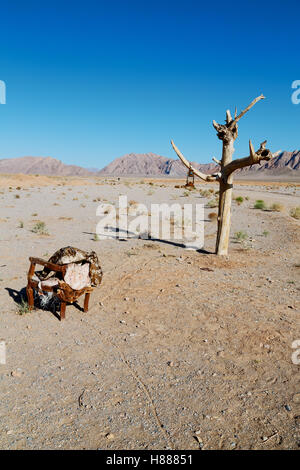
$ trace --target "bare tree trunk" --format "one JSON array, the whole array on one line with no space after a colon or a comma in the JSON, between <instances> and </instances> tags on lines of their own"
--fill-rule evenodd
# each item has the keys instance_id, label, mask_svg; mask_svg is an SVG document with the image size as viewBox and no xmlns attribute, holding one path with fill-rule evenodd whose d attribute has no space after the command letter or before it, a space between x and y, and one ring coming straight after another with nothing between
<instances>
[{"instance_id":1,"label":"bare tree trunk","mask_svg":"<svg viewBox=\"0 0 300 470\"><path fill-rule=\"evenodd\" d=\"M233 160L234 146L234 142L238 135L238 121L259 101L265 97L261 95L250 103L250 105L246 108L237 116L237 112L235 112L235 116L233 120L229 111L226 112L226 123L221 125L213 120L213 125L217 132L218 138L223 141L222 160L213 159L220 167L220 172L209 175L206 175L192 167L191 163L186 159L175 145L173 141L170 142L178 156L184 165L197 176L201 179L207 182L212 181L219 181L219 198L218 221L218 226L216 242L216 254L221 255L227 255L228 251L230 231L231 211L233 180L233 174L235 170L239 169L259 163L264 160L269 161L273 156L269 149L265 148L266 140L261 144L259 150L255 152L250 139L249 143L250 155L247 157Z\"/></svg>"},{"instance_id":2,"label":"bare tree trunk","mask_svg":"<svg viewBox=\"0 0 300 470\"><path fill-rule=\"evenodd\" d=\"M220 125L214 122L214 126L218 132L218 137L223 141L222 158L220 166L221 166L221 176L219 179L219 198L218 221L218 225L216 241L216 254L221 255L227 255L228 253L229 238L230 234L231 210L232 196L233 178L233 174L227 175L225 174L224 170L227 165L232 162L234 150L234 141L237 136L237 126L234 126L233 131L228 127L232 120L229 110L226 114L226 125Z\"/></svg>"}]
</instances>

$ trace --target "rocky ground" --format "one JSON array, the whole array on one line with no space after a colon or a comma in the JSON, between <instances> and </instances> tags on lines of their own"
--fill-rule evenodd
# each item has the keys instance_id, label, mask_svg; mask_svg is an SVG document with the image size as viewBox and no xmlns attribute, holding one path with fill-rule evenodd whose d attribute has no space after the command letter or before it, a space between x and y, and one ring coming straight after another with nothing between
<instances>
[{"instance_id":1,"label":"rocky ground","mask_svg":"<svg viewBox=\"0 0 300 470\"><path fill-rule=\"evenodd\" d=\"M160 202L185 204L208 203L215 198L216 186L199 184L196 190L187 192L172 181L63 178L6 176L0 178L0 251L0 298L1 306L0 339L6 342L7 364L0 364L0 448L6 449L297 449L300 445L300 366L292 362L292 341L300 340L299 301L299 221L290 217L290 209L299 205L299 184L242 182L235 185L234 195L245 198L241 204L233 202L232 233L229 257L216 257L213 253L216 229L215 208L205 207L205 244L202 252L185 250L179 243L167 240L119 239L98 240L95 235L97 221L96 209L100 202L116 203L120 194L128 194L128 200L149 204ZM78 305L67 306L66 320L61 323L52 312L39 309L29 312L19 307L29 266L28 256L37 256L46 259L59 248L68 245L97 252L104 271L103 283L91 296L89 313L83 313ZM264 199L267 209L276 203L280 212L253 209L256 199ZM32 232L38 221L45 223L42 234ZM199 192L211 189L211 193Z\"/></svg>"}]
</instances>

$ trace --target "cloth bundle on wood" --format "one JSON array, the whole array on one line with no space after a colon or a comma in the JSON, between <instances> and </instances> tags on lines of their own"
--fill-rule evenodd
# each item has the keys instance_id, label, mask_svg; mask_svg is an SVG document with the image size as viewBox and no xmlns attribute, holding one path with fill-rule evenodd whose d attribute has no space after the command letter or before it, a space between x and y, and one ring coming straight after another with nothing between
<instances>
[{"instance_id":1,"label":"cloth bundle on wood","mask_svg":"<svg viewBox=\"0 0 300 470\"><path fill-rule=\"evenodd\" d=\"M41 272L35 272L38 282L39 291L43 291L43 287L52 287L57 289L57 295L61 301L70 302L74 302L84 291L88 287L95 287L99 286L102 280L103 273L96 253L93 251L89 253L74 247L68 246L58 250L49 258L48 262L58 265L65 265L66 268L64 276L60 273L53 271L46 267Z\"/></svg>"}]
</instances>

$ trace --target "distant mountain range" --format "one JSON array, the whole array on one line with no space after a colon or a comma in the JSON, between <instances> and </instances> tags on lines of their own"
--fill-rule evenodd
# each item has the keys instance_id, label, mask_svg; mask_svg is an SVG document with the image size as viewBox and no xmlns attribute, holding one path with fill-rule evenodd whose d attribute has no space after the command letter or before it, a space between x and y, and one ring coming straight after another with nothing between
<instances>
[{"instance_id":1,"label":"distant mountain range","mask_svg":"<svg viewBox=\"0 0 300 470\"><path fill-rule=\"evenodd\" d=\"M67 165L58 160L51 157L25 157L5 159L0 159L0 173L13 174L19 173L24 174L58 175L65 176L128 176L179 177L184 177L188 171L179 160L168 158L151 153L143 154L137 154L131 153L115 159L108 165L100 170L93 168L89 169L74 165ZM246 176L249 172L252 178L257 175L281 175L300 176L300 151L296 150L292 152L283 151L278 153L271 161L261 165L255 165L239 170L241 176ZM204 173L211 173L215 172L219 169L214 163L204 164L192 162L193 166Z\"/></svg>"}]
</instances>

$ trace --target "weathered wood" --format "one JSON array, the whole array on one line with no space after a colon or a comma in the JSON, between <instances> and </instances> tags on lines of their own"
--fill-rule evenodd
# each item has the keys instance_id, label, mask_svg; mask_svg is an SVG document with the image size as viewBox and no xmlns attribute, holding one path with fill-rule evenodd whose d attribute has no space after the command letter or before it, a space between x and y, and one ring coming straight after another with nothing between
<instances>
[{"instance_id":1,"label":"weathered wood","mask_svg":"<svg viewBox=\"0 0 300 470\"><path fill-rule=\"evenodd\" d=\"M86 293L85 295L84 302L84 312L88 312L89 301L90 297L90 293Z\"/></svg>"},{"instance_id":2,"label":"weathered wood","mask_svg":"<svg viewBox=\"0 0 300 470\"><path fill-rule=\"evenodd\" d=\"M234 151L234 142L238 135L238 121L259 101L265 98L262 94L256 98L237 116L237 109L233 120L229 109L226 112L226 119L225 124L220 124L213 120L213 125L217 132L217 136L223 142L222 155L221 161L213 157L213 159L220 167L220 172L209 175L204 174L192 167L191 163L187 160L176 146L172 140L171 143L173 148L180 159L185 166L193 171L195 175L207 182L217 180L219 183L219 195L218 224L216 242L216 254L221 255L228 255L228 250L230 231L231 211L233 180L233 174L236 170L259 163L264 160L267 161L273 158L271 151L265 148L266 140L262 143L259 150L255 152L251 142L249 140L250 156L234 160L232 159Z\"/></svg>"},{"instance_id":3,"label":"weathered wood","mask_svg":"<svg viewBox=\"0 0 300 470\"><path fill-rule=\"evenodd\" d=\"M84 311L87 312L88 308L90 295L93 290L92 286L85 287L79 290L74 290L67 284L63 280L59 279L58 281L58 285L52 286L43 285L42 290L46 292L53 292L60 299L61 303L60 316L61 320L65 318L66 304L75 302L81 295L85 294L84 305ZM39 289L39 281L32 279L35 273L35 269L37 264L45 267L52 271L61 273L63 279L66 271L66 265L59 265L45 261L39 258L34 257L30 257L30 267L28 273L28 281L26 289L28 304L31 310L34 306L34 300L33 289Z\"/></svg>"},{"instance_id":4,"label":"weathered wood","mask_svg":"<svg viewBox=\"0 0 300 470\"><path fill-rule=\"evenodd\" d=\"M61 320L65 319L66 305L66 303L65 302L61 302L60 313L60 320L63 321Z\"/></svg>"}]
</instances>

